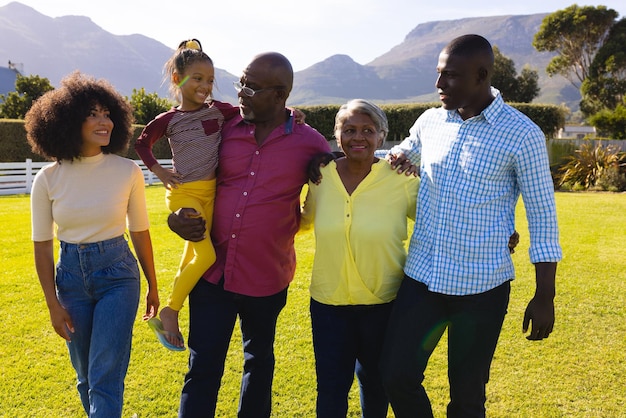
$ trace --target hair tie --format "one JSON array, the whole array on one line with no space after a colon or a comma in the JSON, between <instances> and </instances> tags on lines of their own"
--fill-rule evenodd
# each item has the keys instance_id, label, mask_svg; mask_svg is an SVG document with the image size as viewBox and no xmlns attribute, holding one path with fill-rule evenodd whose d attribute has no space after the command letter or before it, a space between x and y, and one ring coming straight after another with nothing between
<instances>
[{"instance_id":1,"label":"hair tie","mask_svg":"<svg viewBox=\"0 0 626 418\"><path fill-rule=\"evenodd\" d=\"M185 49L190 49L202 51L202 48L199 41L195 39L191 39L191 40L186 41L184 45Z\"/></svg>"}]
</instances>

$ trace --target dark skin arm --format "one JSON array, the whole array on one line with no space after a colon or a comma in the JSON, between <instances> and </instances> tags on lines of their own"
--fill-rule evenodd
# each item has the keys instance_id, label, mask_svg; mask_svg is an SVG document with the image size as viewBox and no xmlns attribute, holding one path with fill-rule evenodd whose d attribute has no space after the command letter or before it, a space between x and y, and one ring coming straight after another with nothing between
<instances>
[{"instance_id":1,"label":"dark skin arm","mask_svg":"<svg viewBox=\"0 0 626 418\"><path fill-rule=\"evenodd\" d=\"M308 172L310 181L316 184L320 184L322 177L320 170L320 168L325 166L332 160L336 159L345 155L342 151L336 151L336 152L325 154L321 154L315 157L314 158L309 165ZM397 155L391 154L387 157L392 169L397 170L398 174L414 175L419 176L419 167L414 165L402 154Z\"/></svg>"},{"instance_id":2,"label":"dark skin arm","mask_svg":"<svg viewBox=\"0 0 626 418\"><path fill-rule=\"evenodd\" d=\"M195 242L203 240L206 236L206 223L204 219L200 217L198 212L190 208L182 208L169 215L167 220L169 228L185 240Z\"/></svg>"},{"instance_id":3,"label":"dark skin arm","mask_svg":"<svg viewBox=\"0 0 626 418\"><path fill-rule=\"evenodd\" d=\"M523 324L523 333L527 332L530 324L532 324L530 333L526 338L529 340L541 340L547 338L553 330L555 319L554 301L555 293L555 280L557 265L558 264L554 262L535 263L536 283L536 291L534 296L529 302L524 315Z\"/></svg>"},{"instance_id":4,"label":"dark skin arm","mask_svg":"<svg viewBox=\"0 0 626 418\"><path fill-rule=\"evenodd\" d=\"M193 209L189 208L182 208L170 214L167 221L170 229L185 240L195 242L205 239L207 233L205 220L201 218L199 213ZM303 124L306 116L301 110L289 108L294 111L294 115L298 124Z\"/></svg>"},{"instance_id":5,"label":"dark skin arm","mask_svg":"<svg viewBox=\"0 0 626 418\"><path fill-rule=\"evenodd\" d=\"M329 162L334 160L345 155L342 151L335 151L337 152L326 153L320 154L314 157L309 164L308 171L309 180L316 184L320 184L322 177L321 173L320 168L326 166Z\"/></svg>"},{"instance_id":6,"label":"dark skin arm","mask_svg":"<svg viewBox=\"0 0 626 418\"><path fill-rule=\"evenodd\" d=\"M515 249L519 242L520 234L516 231L514 231L512 235L511 235L509 239L508 246L510 253L511 254L515 253Z\"/></svg>"},{"instance_id":7,"label":"dark skin arm","mask_svg":"<svg viewBox=\"0 0 626 418\"><path fill-rule=\"evenodd\" d=\"M419 168L412 164L410 160L402 153L397 154L389 154L387 157L388 162L391 164L391 168L397 171L399 174L404 173L407 175L413 174L415 175L419 175Z\"/></svg>"}]
</instances>

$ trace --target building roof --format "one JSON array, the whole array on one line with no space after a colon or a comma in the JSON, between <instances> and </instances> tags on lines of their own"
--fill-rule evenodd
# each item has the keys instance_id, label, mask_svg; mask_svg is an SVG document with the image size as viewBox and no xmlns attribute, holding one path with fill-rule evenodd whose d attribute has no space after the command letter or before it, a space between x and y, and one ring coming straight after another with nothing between
<instances>
[{"instance_id":1,"label":"building roof","mask_svg":"<svg viewBox=\"0 0 626 418\"><path fill-rule=\"evenodd\" d=\"M596 131L595 127L591 126L583 125L565 125L563 128L563 132L568 133L595 133Z\"/></svg>"},{"instance_id":2,"label":"building roof","mask_svg":"<svg viewBox=\"0 0 626 418\"><path fill-rule=\"evenodd\" d=\"M17 70L11 68L0 66L0 93L5 95L10 92L15 91L15 82L18 74Z\"/></svg>"}]
</instances>

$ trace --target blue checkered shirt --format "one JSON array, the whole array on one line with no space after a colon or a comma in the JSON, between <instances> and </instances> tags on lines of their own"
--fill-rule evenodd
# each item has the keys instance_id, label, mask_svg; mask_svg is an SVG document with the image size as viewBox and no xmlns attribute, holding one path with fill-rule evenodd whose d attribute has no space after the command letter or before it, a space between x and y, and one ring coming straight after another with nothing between
<instances>
[{"instance_id":1,"label":"blue checkered shirt","mask_svg":"<svg viewBox=\"0 0 626 418\"><path fill-rule=\"evenodd\" d=\"M479 115L464 121L456 111L434 108L421 115L410 130L410 135L402 143L391 149L391 153L402 152L414 162L420 161L421 178L415 226L404 271L408 276L426 284L430 291L451 295L465 295L482 293L514 278L514 268L507 244L515 228L515 209L520 193L526 210L531 243L529 251L531 262L557 262L562 258L556 215L553 184L550 173L544 133L527 117L504 103L498 91L493 89L495 100Z\"/></svg>"}]
</instances>

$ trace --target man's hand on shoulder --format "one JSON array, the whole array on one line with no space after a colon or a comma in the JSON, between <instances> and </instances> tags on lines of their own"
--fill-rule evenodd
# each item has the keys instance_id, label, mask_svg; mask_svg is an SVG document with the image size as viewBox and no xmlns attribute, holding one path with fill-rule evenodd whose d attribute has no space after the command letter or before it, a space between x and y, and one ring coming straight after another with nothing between
<instances>
[{"instance_id":1,"label":"man's hand on shoulder","mask_svg":"<svg viewBox=\"0 0 626 418\"><path fill-rule=\"evenodd\" d=\"M400 174L405 173L407 176L412 175L419 176L419 167L415 166L403 153L395 154L389 153L386 159L390 164L392 169L396 170Z\"/></svg>"},{"instance_id":2,"label":"man's hand on shoulder","mask_svg":"<svg viewBox=\"0 0 626 418\"><path fill-rule=\"evenodd\" d=\"M333 152L329 153L320 154L313 158L309 164L308 171L309 180L316 184L320 184L322 177L321 173L320 168L326 166L329 162L334 160L345 155L341 152Z\"/></svg>"}]
</instances>

